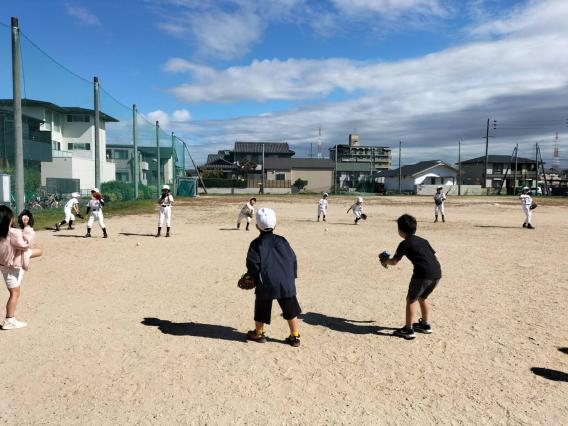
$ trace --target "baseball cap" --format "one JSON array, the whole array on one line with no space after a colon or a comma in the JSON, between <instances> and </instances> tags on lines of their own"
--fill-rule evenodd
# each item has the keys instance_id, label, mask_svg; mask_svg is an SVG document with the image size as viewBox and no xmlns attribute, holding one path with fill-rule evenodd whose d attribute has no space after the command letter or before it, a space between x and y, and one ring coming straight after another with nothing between
<instances>
[{"instance_id":1,"label":"baseball cap","mask_svg":"<svg viewBox=\"0 0 568 426\"><path fill-rule=\"evenodd\" d=\"M531 189L530 188L526 186L522 188L522 191L527 190Z\"/></svg>"},{"instance_id":2,"label":"baseball cap","mask_svg":"<svg viewBox=\"0 0 568 426\"><path fill-rule=\"evenodd\" d=\"M363 202L363 198L362 197L358 197L357 202Z\"/></svg>"},{"instance_id":3,"label":"baseball cap","mask_svg":"<svg viewBox=\"0 0 568 426\"><path fill-rule=\"evenodd\" d=\"M328 193L324 193L323 196L328 196Z\"/></svg>"},{"instance_id":4,"label":"baseball cap","mask_svg":"<svg viewBox=\"0 0 568 426\"><path fill-rule=\"evenodd\" d=\"M272 229L276 226L276 217L275 213L272 209L266 208L261 208L256 214L256 221L258 226L260 230L264 231Z\"/></svg>"},{"instance_id":5,"label":"baseball cap","mask_svg":"<svg viewBox=\"0 0 568 426\"><path fill-rule=\"evenodd\" d=\"M437 189L443 189L443 186L438 186Z\"/></svg>"},{"instance_id":6,"label":"baseball cap","mask_svg":"<svg viewBox=\"0 0 568 426\"><path fill-rule=\"evenodd\" d=\"M73 198L77 197L80 197L80 194L76 192L74 192L73 194L72 192L72 196Z\"/></svg>"},{"instance_id":7,"label":"baseball cap","mask_svg":"<svg viewBox=\"0 0 568 426\"><path fill-rule=\"evenodd\" d=\"M98 188L94 188L90 191L93 192L99 192Z\"/></svg>"},{"instance_id":8,"label":"baseball cap","mask_svg":"<svg viewBox=\"0 0 568 426\"><path fill-rule=\"evenodd\" d=\"M162 189L164 190L165 189L169 190L170 189L169 185L163 185Z\"/></svg>"}]
</instances>

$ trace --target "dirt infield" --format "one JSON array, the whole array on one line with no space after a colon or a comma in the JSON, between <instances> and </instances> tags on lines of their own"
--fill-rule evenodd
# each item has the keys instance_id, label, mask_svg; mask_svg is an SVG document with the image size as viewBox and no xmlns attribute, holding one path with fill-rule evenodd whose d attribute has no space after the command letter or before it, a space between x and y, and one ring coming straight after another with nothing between
<instances>
[{"instance_id":1,"label":"dirt infield","mask_svg":"<svg viewBox=\"0 0 568 426\"><path fill-rule=\"evenodd\" d=\"M318 197L261 196L256 207L273 207L278 217L277 233L286 237L299 257L298 298L303 311L300 321L302 347L295 349L284 344L288 329L275 303L272 325L265 328L270 339L266 345L245 342L245 332L253 327L253 293L237 289L237 279L245 270L246 250L257 232L235 231L236 218L247 197L201 197L174 206L172 238L155 238L158 214L109 218L107 240L95 225L92 239L82 239L86 226L82 220L75 231L38 232L36 242L45 252L24 276L17 318L30 324L22 330L0 332L1 425L562 425L568 416L568 324L565 305L568 298L567 270L568 201L537 199L540 205L533 213L534 230L522 229L524 215L518 200L503 197L449 198L446 204L447 223L434 223L432 197L365 197L367 221L355 227L352 214L345 214L354 197L331 197L327 223L315 223ZM393 253L400 241L394 220L402 213L414 214L420 223L417 234L429 240L441 258L443 278L431 298L431 321L434 333L408 341L392 336L392 330L403 325L406 290L413 269L407 258L388 271L379 266L377 255L385 249Z\"/></svg>"}]
</instances>

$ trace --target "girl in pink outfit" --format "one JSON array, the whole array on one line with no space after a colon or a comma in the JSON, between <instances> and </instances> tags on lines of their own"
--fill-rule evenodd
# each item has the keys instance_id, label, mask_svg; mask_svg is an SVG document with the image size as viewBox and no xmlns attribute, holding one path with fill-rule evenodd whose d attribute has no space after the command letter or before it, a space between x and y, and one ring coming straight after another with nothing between
<instances>
[{"instance_id":1,"label":"girl in pink outfit","mask_svg":"<svg viewBox=\"0 0 568 426\"><path fill-rule=\"evenodd\" d=\"M6 307L6 318L3 323L2 328L4 330L16 329L25 327L27 323L16 320L14 316L18 299L20 294L20 286L23 276L24 271L28 270L30 258L41 256L42 252L38 249L32 249L35 238L35 233L33 229L33 215L27 210L23 211L18 219L21 229L12 228L14 217L11 209L5 206L0 206L0 270L10 294Z\"/></svg>"}]
</instances>

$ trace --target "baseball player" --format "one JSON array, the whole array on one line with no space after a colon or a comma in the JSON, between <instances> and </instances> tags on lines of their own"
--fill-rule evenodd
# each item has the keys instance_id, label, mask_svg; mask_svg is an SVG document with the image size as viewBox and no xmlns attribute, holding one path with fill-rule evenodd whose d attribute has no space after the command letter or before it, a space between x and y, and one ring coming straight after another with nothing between
<instances>
[{"instance_id":1,"label":"baseball player","mask_svg":"<svg viewBox=\"0 0 568 426\"><path fill-rule=\"evenodd\" d=\"M347 213L352 209L355 216L354 224L359 226L359 221L362 217L363 207L363 199L362 197L358 197L356 203L351 206L348 210Z\"/></svg>"},{"instance_id":2,"label":"baseball player","mask_svg":"<svg viewBox=\"0 0 568 426\"><path fill-rule=\"evenodd\" d=\"M320 215L323 214L323 221L326 221L326 210L328 206L328 194L324 192L323 197L323 198L319 200L318 205L318 211L317 220L319 223L320 219Z\"/></svg>"},{"instance_id":3,"label":"baseball player","mask_svg":"<svg viewBox=\"0 0 568 426\"><path fill-rule=\"evenodd\" d=\"M237 224L237 229L241 228L240 227L240 223L245 217L247 221L246 230L249 231L249 226L251 222L252 217L254 213L254 206L256 202L256 198L254 197L249 200L249 201L241 210L238 217Z\"/></svg>"},{"instance_id":4,"label":"baseball player","mask_svg":"<svg viewBox=\"0 0 568 426\"><path fill-rule=\"evenodd\" d=\"M162 189L162 194L158 202L160 206L158 229L156 237L160 237L162 226L165 217L166 221L167 230L166 237L170 237L171 215L171 206L174 201L173 197L170 192L170 188L168 185L164 185Z\"/></svg>"},{"instance_id":5,"label":"baseball player","mask_svg":"<svg viewBox=\"0 0 568 426\"><path fill-rule=\"evenodd\" d=\"M81 215L79 214L78 201L80 194L76 192L74 192L71 199L67 202L64 208L65 219L61 222L56 224L56 232L60 231L60 227L66 223L69 223L67 230L73 230L72 224L76 217L72 214L72 210L74 210L76 215L81 218Z\"/></svg>"},{"instance_id":6,"label":"baseball player","mask_svg":"<svg viewBox=\"0 0 568 426\"><path fill-rule=\"evenodd\" d=\"M438 214L440 213L442 216L442 221L445 222L444 209L444 201L446 200L446 196L443 192L443 186L438 186L437 188L437 192L434 196L435 206L435 219L434 223L438 222Z\"/></svg>"},{"instance_id":7,"label":"baseball player","mask_svg":"<svg viewBox=\"0 0 568 426\"><path fill-rule=\"evenodd\" d=\"M535 229L531 224L531 214L532 212L531 205L536 204L532 199L529 194L529 187L524 186L522 192L519 197L525 214L526 218L523 224L523 228Z\"/></svg>"},{"instance_id":8,"label":"baseball player","mask_svg":"<svg viewBox=\"0 0 568 426\"><path fill-rule=\"evenodd\" d=\"M87 233L85 236L85 238L91 237L91 228L94 221L98 220L99 224L103 231L103 239L108 237L105 226L103 220L103 215L102 208L105 204L101 194L100 194L98 189L94 188L91 192L91 198L87 205L87 210L86 214L89 215L90 210L91 211L87 225Z\"/></svg>"}]
</instances>

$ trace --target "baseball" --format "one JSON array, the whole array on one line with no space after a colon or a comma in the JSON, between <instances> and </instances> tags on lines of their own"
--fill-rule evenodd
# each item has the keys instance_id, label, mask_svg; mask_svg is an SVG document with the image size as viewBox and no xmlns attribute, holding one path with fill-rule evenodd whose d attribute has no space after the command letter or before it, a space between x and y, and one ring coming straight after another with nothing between
<instances>
[{"instance_id":1,"label":"baseball","mask_svg":"<svg viewBox=\"0 0 568 426\"><path fill-rule=\"evenodd\" d=\"M139 242L135 245L140 246L140 242Z\"/></svg>"},{"instance_id":2,"label":"baseball","mask_svg":"<svg viewBox=\"0 0 568 426\"><path fill-rule=\"evenodd\" d=\"M328 228L325 228L326 233L328 230Z\"/></svg>"}]
</instances>

